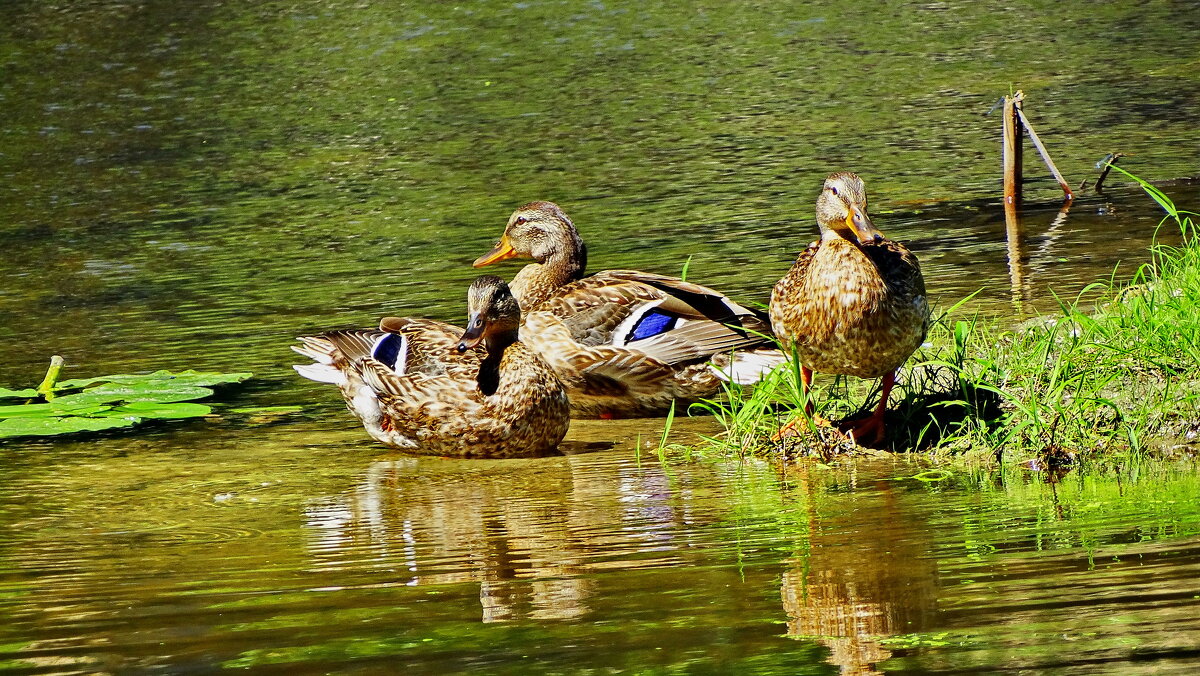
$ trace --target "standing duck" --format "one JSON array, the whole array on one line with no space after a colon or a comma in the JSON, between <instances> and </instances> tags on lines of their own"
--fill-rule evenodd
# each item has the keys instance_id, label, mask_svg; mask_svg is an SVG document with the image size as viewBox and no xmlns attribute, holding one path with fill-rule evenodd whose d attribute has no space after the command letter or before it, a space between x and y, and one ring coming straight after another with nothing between
<instances>
[{"instance_id":1,"label":"standing duck","mask_svg":"<svg viewBox=\"0 0 1200 676\"><path fill-rule=\"evenodd\" d=\"M584 417L632 417L662 415L676 399L689 403L716 395L724 379L750 385L784 358L774 348L766 315L738 305L718 291L672 277L630 270L607 270L585 277L587 249L570 218L554 203L536 200L514 211L497 246L474 262L476 268L514 257L534 259L517 273L510 285L525 314L522 336L551 365L569 391L573 415Z\"/></svg>"},{"instance_id":2,"label":"standing duck","mask_svg":"<svg viewBox=\"0 0 1200 676\"><path fill-rule=\"evenodd\" d=\"M786 275L774 287L770 303L771 326L786 350L794 350L801 365L802 390L808 393L813 371L874 379L882 377L881 400L869 417L847 425L859 443L878 444L883 440L885 407L899 367L922 344L928 328L929 312L923 278L916 257L901 244L883 236L867 215L867 200L862 179L852 172L837 172L826 178L815 208L822 238L802 252Z\"/></svg>"},{"instance_id":3,"label":"standing duck","mask_svg":"<svg viewBox=\"0 0 1200 676\"><path fill-rule=\"evenodd\" d=\"M553 451L569 429L569 406L565 390L547 363L519 339L520 309L508 286L498 277L487 275L477 278L468 291L469 316L467 330L432 320L404 318L384 318L380 330L340 330L300 338L304 345L292 348L317 362L293 367L305 378L337 385L351 412L361 420L369 435L384 444L421 454L481 458L496 458L544 455Z\"/></svg>"}]
</instances>

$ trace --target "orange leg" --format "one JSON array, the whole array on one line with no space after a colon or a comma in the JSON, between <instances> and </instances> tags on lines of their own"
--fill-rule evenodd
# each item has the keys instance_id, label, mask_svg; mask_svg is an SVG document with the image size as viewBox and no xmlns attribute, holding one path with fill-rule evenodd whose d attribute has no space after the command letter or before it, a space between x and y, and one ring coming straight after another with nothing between
<instances>
[{"instance_id":1,"label":"orange leg","mask_svg":"<svg viewBox=\"0 0 1200 676\"><path fill-rule=\"evenodd\" d=\"M811 369L805 366L801 365L800 373L801 377L801 387L805 402L805 412L807 416L811 417L813 413L814 409L811 399L809 395L811 388L813 373Z\"/></svg>"},{"instance_id":2,"label":"orange leg","mask_svg":"<svg viewBox=\"0 0 1200 676\"><path fill-rule=\"evenodd\" d=\"M804 410L806 418L813 418L814 410L813 404L809 396L813 374L813 371L809 368L801 365L800 370L802 392L804 396L805 402ZM777 441L788 436L794 436L796 433L794 429L798 418L794 417L789 422L772 436L772 441ZM824 421L817 420L818 424Z\"/></svg>"},{"instance_id":3,"label":"orange leg","mask_svg":"<svg viewBox=\"0 0 1200 676\"><path fill-rule=\"evenodd\" d=\"M884 438L884 418L890 393L895 383L896 375L894 371L883 376L881 383L882 391L880 400L874 411L869 417L849 424L846 430L852 433L857 444L872 445L881 443Z\"/></svg>"}]
</instances>

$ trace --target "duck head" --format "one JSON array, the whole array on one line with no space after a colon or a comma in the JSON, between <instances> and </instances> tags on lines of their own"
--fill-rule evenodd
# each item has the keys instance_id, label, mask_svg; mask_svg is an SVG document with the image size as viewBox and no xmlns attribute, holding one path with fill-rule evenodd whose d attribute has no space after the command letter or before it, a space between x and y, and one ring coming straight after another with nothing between
<instances>
[{"instance_id":1,"label":"duck head","mask_svg":"<svg viewBox=\"0 0 1200 676\"><path fill-rule=\"evenodd\" d=\"M493 249L476 260L473 265L477 268L514 257L533 259L539 263L570 260L581 268L586 267L586 248L573 223L559 206L551 202L535 201L518 208L510 217L502 236Z\"/></svg>"},{"instance_id":2,"label":"duck head","mask_svg":"<svg viewBox=\"0 0 1200 676\"><path fill-rule=\"evenodd\" d=\"M489 354L500 351L509 344L516 341L520 322L520 309L517 301L506 283L497 276L485 275L476 279L471 285L468 292L468 318L467 327L457 346L458 352L463 353L485 341Z\"/></svg>"},{"instance_id":3,"label":"duck head","mask_svg":"<svg viewBox=\"0 0 1200 676\"><path fill-rule=\"evenodd\" d=\"M867 200L863 181L857 174L850 172L836 172L827 177L817 201L816 210L817 220L821 230L823 241L840 238L861 244L873 243L883 239L883 235L874 225L867 213Z\"/></svg>"}]
</instances>

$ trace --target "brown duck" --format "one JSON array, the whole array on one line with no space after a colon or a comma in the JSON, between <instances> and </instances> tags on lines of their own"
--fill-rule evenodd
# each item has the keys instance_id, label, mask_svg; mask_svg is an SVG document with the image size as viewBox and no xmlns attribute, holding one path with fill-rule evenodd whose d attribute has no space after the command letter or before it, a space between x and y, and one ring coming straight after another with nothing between
<instances>
[{"instance_id":1,"label":"brown duck","mask_svg":"<svg viewBox=\"0 0 1200 676\"><path fill-rule=\"evenodd\" d=\"M524 312L523 339L549 362L568 390L573 415L585 417L628 417L662 415L674 400L690 402L716 395L725 379L749 385L784 358L773 348L767 316L737 304L716 290L672 277L631 270L607 270L585 277L587 249L571 219L555 203L539 201L520 206L511 216L496 247L473 263L477 267L516 257L534 259L517 273L510 285Z\"/></svg>"},{"instance_id":2,"label":"brown duck","mask_svg":"<svg viewBox=\"0 0 1200 676\"><path fill-rule=\"evenodd\" d=\"M475 280L468 293L469 320L466 330L434 320L385 317L379 330L342 330L299 338L304 344L292 348L317 363L293 367L305 378L337 385L348 407L371 436L382 443L416 453L462 457L495 458L544 455L554 450L569 427L569 406L565 390L547 363L519 339L520 309L508 286L498 277L487 275Z\"/></svg>"},{"instance_id":3,"label":"brown duck","mask_svg":"<svg viewBox=\"0 0 1200 676\"><path fill-rule=\"evenodd\" d=\"M922 343L928 330L929 312L923 277L916 257L901 244L883 236L867 215L867 200L862 179L852 172L837 172L826 178L815 209L822 237L801 253L787 274L774 287L770 304L771 325L786 350L794 350L801 365L802 387L807 394L813 372L882 379L881 400L869 417L846 425L860 443L877 444L884 438L884 415L897 370Z\"/></svg>"}]
</instances>

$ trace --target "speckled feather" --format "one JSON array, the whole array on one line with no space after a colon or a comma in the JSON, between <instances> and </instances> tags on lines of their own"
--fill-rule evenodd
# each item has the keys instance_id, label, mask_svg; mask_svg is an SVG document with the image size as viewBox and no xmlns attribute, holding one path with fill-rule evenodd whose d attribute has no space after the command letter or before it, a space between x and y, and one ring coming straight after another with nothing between
<instances>
[{"instance_id":1,"label":"speckled feather","mask_svg":"<svg viewBox=\"0 0 1200 676\"><path fill-rule=\"evenodd\" d=\"M666 411L674 399L693 401L715 395L723 381L708 363L728 373L734 353L755 353L763 363L782 363L782 354L773 349L767 317L736 304L713 289L667 276L630 270L608 270L583 278L586 255L575 227L556 204L536 201L520 208L512 216L497 250L507 243L521 256L539 260L523 267L511 285L525 312L522 338L549 362L568 389L574 416L593 416L605 414L625 417L659 415ZM618 329L650 308L681 319L673 329L636 341L623 340Z\"/></svg>"},{"instance_id":2,"label":"speckled feather","mask_svg":"<svg viewBox=\"0 0 1200 676\"><path fill-rule=\"evenodd\" d=\"M305 347L293 349L337 369L346 379L338 386L351 412L362 421L369 434L384 444L423 454L463 457L494 458L543 455L554 450L568 430L569 405L564 387L547 363L520 341L508 343L498 361L499 380L494 394L484 395L477 379L488 354L482 346L461 353L456 349L464 330L449 324L424 319L388 318L380 322L386 331L336 331L300 338ZM370 356L371 347L389 331L406 337L405 369L401 374Z\"/></svg>"},{"instance_id":3,"label":"speckled feather","mask_svg":"<svg viewBox=\"0 0 1200 676\"><path fill-rule=\"evenodd\" d=\"M801 363L817 372L875 378L895 370L921 345L928 328L928 310L923 279L916 257L900 243L885 239L878 243L858 244L845 240L834 240L811 247L802 252L790 270L774 287L770 309L772 325L782 344L795 347Z\"/></svg>"},{"instance_id":4,"label":"speckled feather","mask_svg":"<svg viewBox=\"0 0 1200 676\"><path fill-rule=\"evenodd\" d=\"M422 452L439 455L495 458L543 455L554 450L568 430L569 406L563 386L545 363L523 343L516 342L506 348L499 364L500 380L496 393L484 396L473 378L467 380L444 377L415 378L397 375L381 363L369 358L362 362L363 381L378 393L381 408L388 419L393 433L416 441Z\"/></svg>"},{"instance_id":5,"label":"speckled feather","mask_svg":"<svg viewBox=\"0 0 1200 676\"><path fill-rule=\"evenodd\" d=\"M761 316L728 301L716 291L674 279L632 271L605 271L566 286L526 315L525 332L529 345L547 359L569 390L574 414L592 416L604 413L626 417L662 414L675 398L690 401L713 396L723 381L707 363L728 369L731 350L752 351L770 344L769 329ZM615 328L650 302L690 321L678 328L629 345L613 344ZM670 292L677 283L696 293L706 294L716 303L728 303L718 320L710 319L702 311Z\"/></svg>"},{"instance_id":6,"label":"speckled feather","mask_svg":"<svg viewBox=\"0 0 1200 676\"><path fill-rule=\"evenodd\" d=\"M802 252L786 275L774 286L770 306L771 325L785 348L794 347L802 365L818 372L876 378L894 371L920 346L928 330L929 313L923 277L916 257L902 244L881 236L865 215L866 198L861 179L850 172L833 173L826 181L816 209L823 236ZM854 219L849 205L858 205L860 218L854 223L875 237L863 243L851 234L849 221Z\"/></svg>"}]
</instances>

